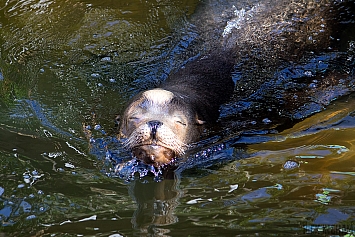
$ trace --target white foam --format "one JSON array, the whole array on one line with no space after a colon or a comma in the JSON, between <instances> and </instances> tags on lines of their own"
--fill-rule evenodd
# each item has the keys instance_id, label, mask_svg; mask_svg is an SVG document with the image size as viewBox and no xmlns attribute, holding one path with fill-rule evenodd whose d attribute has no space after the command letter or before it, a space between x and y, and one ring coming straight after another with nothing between
<instances>
[{"instance_id":1,"label":"white foam","mask_svg":"<svg viewBox=\"0 0 355 237\"><path fill-rule=\"evenodd\" d=\"M226 25L222 34L223 38L224 37L231 33L233 29L241 29L243 24L245 24L246 21L253 17L256 12L258 12L261 6L262 5L255 5L257 6L253 6L250 10L246 11L243 7L241 10L235 10L234 13L236 17L227 22L227 25Z\"/></svg>"}]
</instances>

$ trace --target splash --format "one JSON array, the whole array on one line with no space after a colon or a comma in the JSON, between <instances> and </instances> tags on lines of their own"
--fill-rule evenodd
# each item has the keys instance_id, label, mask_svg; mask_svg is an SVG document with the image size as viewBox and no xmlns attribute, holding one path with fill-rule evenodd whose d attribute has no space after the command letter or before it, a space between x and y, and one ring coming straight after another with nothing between
<instances>
[{"instance_id":1,"label":"splash","mask_svg":"<svg viewBox=\"0 0 355 237\"><path fill-rule=\"evenodd\" d=\"M153 174L153 177L154 181L158 182L162 180L163 178L163 168L159 167L157 168L152 165L148 165L143 163L139 160L135 158L133 158L133 159L129 161L122 164L117 164L114 168L114 173L118 175L121 178L127 181L133 181L137 175L140 179L145 177L149 175L149 174Z\"/></svg>"},{"instance_id":2,"label":"splash","mask_svg":"<svg viewBox=\"0 0 355 237\"><path fill-rule=\"evenodd\" d=\"M251 18L253 18L254 14L258 12L261 7L261 5L259 4L255 6L253 6L250 10L246 10L243 8L240 10L235 10L234 12L235 18L232 19L227 22L227 25L226 25L222 34L223 37L225 37L231 33L233 29L241 29L245 22Z\"/></svg>"},{"instance_id":3,"label":"splash","mask_svg":"<svg viewBox=\"0 0 355 237\"><path fill-rule=\"evenodd\" d=\"M140 179L153 174L153 179L158 182L163 179L163 174L164 166L157 168L152 165L148 165L133 157L130 152L125 149L123 144L125 140L119 140L115 137L108 136L103 138L90 138L90 153L96 156L101 162L101 169L103 173L110 177L117 177L122 179L128 182L132 181L138 178Z\"/></svg>"}]
</instances>

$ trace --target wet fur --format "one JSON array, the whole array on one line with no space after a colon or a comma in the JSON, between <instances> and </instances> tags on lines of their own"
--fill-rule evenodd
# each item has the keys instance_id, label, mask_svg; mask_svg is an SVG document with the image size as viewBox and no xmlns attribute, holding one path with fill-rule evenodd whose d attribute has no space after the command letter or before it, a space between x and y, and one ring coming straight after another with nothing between
<instances>
[{"instance_id":1,"label":"wet fur","mask_svg":"<svg viewBox=\"0 0 355 237\"><path fill-rule=\"evenodd\" d=\"M131 149L136 157L142 160L146 163L158 166L164 165L169 163L179 156L183 155L191 143L198 141L204 128L216 121L219 116L219 109L220 105L228 101L232 94L234 89L234 84L231 77L231 73L234 64L230 57L230 53L224 55L222 51L211 53L196 60L189 63L179 70L171 75L159 88L142 92L133 98L128 105L122 117L120 131L120 136L128 138L125 142L125 147ZM161 123L152 133L152 129L148 123L152 121L157 121Z\"/></svg>"},{"instance_id":2,"label":"wet fur","mask_svg":"<svg viewBox=\"0 0 355 237\"><path fill-rule=\"evenodd\" d=\"M185 98L182 100L187 104L192 105L197 114L199 119L211 123L215 122L218 118L220 105L228 101L233 93L234 89L234 84L231 78L231 73L234 67L233 54L232 52L225 52L222 50L219 52L215 52L190 63L169 77L160 87L172 92L176 95L180 95Z\"/></svg>"}]
</instances>

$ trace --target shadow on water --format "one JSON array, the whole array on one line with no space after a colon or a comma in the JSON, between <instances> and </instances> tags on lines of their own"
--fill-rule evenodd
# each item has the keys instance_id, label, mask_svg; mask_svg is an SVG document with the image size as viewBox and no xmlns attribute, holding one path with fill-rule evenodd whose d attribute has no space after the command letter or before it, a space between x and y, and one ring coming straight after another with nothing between
<instances>
[{"instance_id":1,"label":"shadow on water","mask_svg":"<svg viewBox=\"0 0 355 237\"><path fill-rule=\"evenodd\" d=\"M354 234L354 154L355 104L354 51L354 1L273 1L269 3L262 1L99 1L84 0L71 2L63 1L8 1L0 3L0 216L0 236L144 236L265 235ZM172 72L205 52L222 47L237 47L236 64L233 76L236 86L234 95L230 102L222 106L220 119L190 151L168 173L140 163L132 157L115 135L114 119L130 97L140 91L155 87Z\"/></svg>"}]
</instances>

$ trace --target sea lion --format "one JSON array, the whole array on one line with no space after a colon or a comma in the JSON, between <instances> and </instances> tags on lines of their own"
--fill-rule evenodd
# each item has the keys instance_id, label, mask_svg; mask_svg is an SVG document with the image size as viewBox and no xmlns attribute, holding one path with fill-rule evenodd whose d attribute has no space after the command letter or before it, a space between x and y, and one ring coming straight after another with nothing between
<instances>
[{"instance_id":1,"label":"sea lion","mask_svg":"<svg viewBox=\"0 0 355 237\"><path fill-rule=\"evenodd\" d=\"M132 150L134 156L147 164L151 164L157 167L171 163L175 158L183 155L191 143L198 141L205 127L218 119L220 105L226 102L232 95L234 88L234 83L232 80L231 74L234 64L231 56L231 52L224 52L220 49L217 53L211 53L197 59L188 63L182 68L168 77L168 78L160 87L142 92L132 98L121 117L119 133L121 137L126 137L125 146Z\"/></svg>"}]
</instances>

